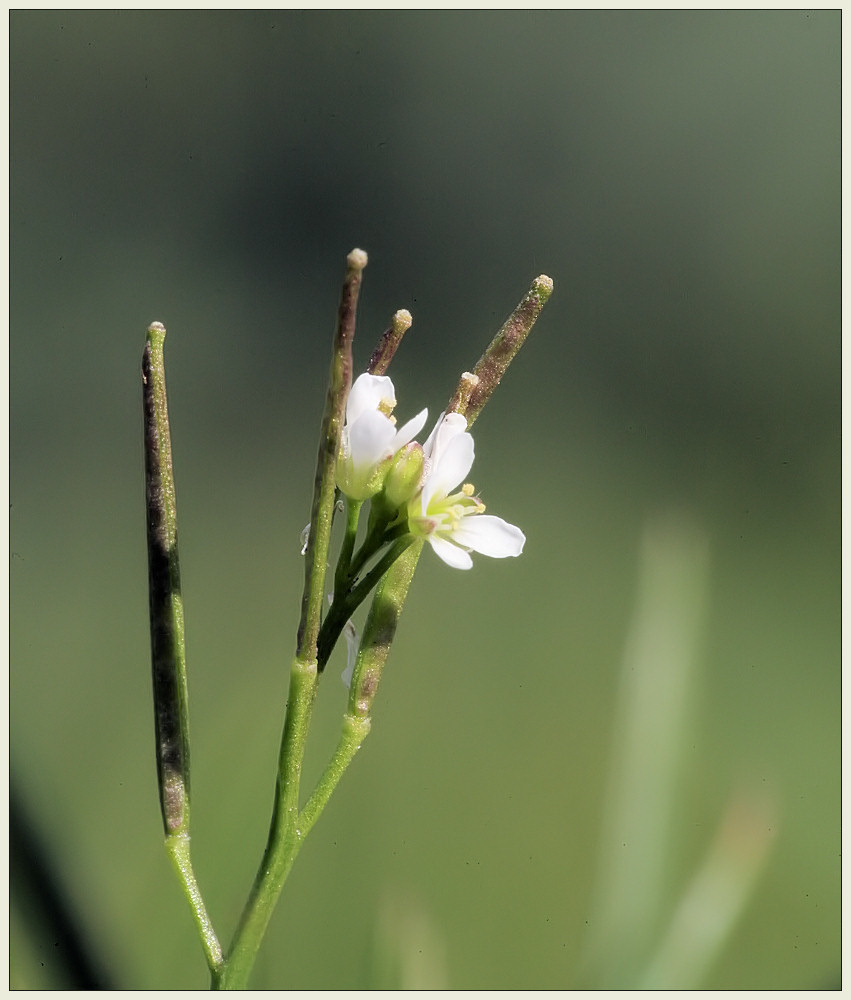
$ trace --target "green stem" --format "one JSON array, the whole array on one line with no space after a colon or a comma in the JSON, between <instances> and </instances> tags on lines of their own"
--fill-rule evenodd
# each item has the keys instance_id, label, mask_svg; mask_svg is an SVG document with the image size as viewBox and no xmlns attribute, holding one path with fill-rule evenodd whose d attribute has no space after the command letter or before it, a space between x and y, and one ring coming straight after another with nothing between
<instances>
[{"instance_id":1,"label":"green stem","mask_svg":"<svg viewBox=\"0 0 851 1000\"><path fill-rule=\"evenodd\" d=\"M353 587L350 593L350 599L352 607L349 617L366 598L383 576L409 546L415 541L414 536L407 534L396 539L376 564L357 585Z\"/></svg>"},{"instance_id":2,"label":"green stem","mask_svg":"<svg viewBox=\"0 0 851 1000\"><path fill-rule=\"evenodd\" d=\"M280 806L276 805L272 836L227 961L213 972L212 987L217 990L246 989L255 958L279 894L278 884L283 885L306 837L319 817L343 774L357 752L370 729L370 719L346 714L340 740L333 756L301 813L297 813L295 801L287 792L285 784L277 786ZM306 739L309 717L301 717L294 720L291 732L291 747L295 752L292 759L298 757L299 741ZM306 681L309 690L315 691L315 673L311 682L295 668L294 663L293 688ZM291 688L291 696L301 705L307 700Z\"/></svg>"},{"instance_id":3,"label":"green stem","mask_svg":"<svg viewBox=\"0 0 851 1000\"><path fill-rule=\"evenodd\" d=\"M352 556L356 539L359 517L364 502L347 498L346 503L347 520L344 539L341 548L335 573L334 600L347 589L349 579Z\"/></svg>"},{"instance_id":4,"label":"green stem","mask_svg":"<svg viewBox=\"0 0 851 1000\"><path fill-rule=\"evenodd\" d=\"M338 746L298 818L298 835L303 839L315 823L347 768L371 729L371 708L393 639L423 543L409 538L401 540L404 544L402 551L394 554L388 568L382 568L374 599L367 617L351 684L349 703L345 712Z\"/></svg>"},{"instance_id":5,"label":"green stem","mask_svg":"<svg viewBox=\"0 0 851 1000\"><path fill-rule=\"evenodd\" d=\"M319 780L316 787L302 810L299 820L299 831L302 837L306 836L320 815L343 774L353 759L370 730L371 720L367 717L354 716L346 713L343 718L343 724L339 743L332 758Z\"/></svg>"},{"instance_id":6,"label":"green stem","mask_svg":"<svg viewBox=\"0 0 851 1000\"><path fill-rule=\"evenodd\" d=\"M273 812L267 846L231 947L221 965L212 973L212 989L246 989L259 948L284 884L304 839L297 824L301 772L318 679L317 648L335 498L336 465L352 371L352 346L359 289L367 257L363 251L353 250L348 256L334 341L328 392L319 448L305 569L305 586L297 638L297 653L291 668L288 704L281 745Z\"/></svg>"},{"instance_id":7,"label":"green stem","mask_svg":"<svg viewBox=\"0 0 851 1000\"><path fill-rule=\"evenodd\" d=\"M384 532L386 525L383 523L379 525L373 524L370 516L370 523L368 532L361 546L349 562L345 576L340 576L340 592L344 593L348 591L366 563L378 552L385 543Z\"/></svg>"},{"instance_id":8,"label":"green stem","mask_svg":"<svg viewBox=\"0 0 851 1000\"><path fill-rule=\"evenodd\" d=\"M341 434L345 419L345 407L352 378L352 342L354 337L357 302L364 268L367 262L366 253L354 249L347 257L347 271L343 286L334 343L325 413L321 432L305 566L305 582L301 617L297 638L298 656L304 660L314 658L320 625L328 554L336 491L336 466Z\"/></svg>"},{"instance_id":9,"label":"green stem","mask_svg":"<svg viewBox=\"0 0 851 1000\"><path fill-rule=\"evenodd\" d=\"M184 889L185 894L192 910L209 968L214 974L222 961L222 950L207 912L199 886L191 862L190 839L187 833L179 833L166 838L165 846Z\"/></svg>"},{"instance_id":10,"label":"green stem","mask_svg":"<svg viewBox=\"0 0 851 1000\"><path fill-rule=\"evenodd\" d=\"M322 672L348 620L389 566L406 546L399 546L398 541L407 529L404 522L389 527L385 516L376 518L374 503L371 508L367 534L359 550L354 551L360 515L365 501L346 498L347 521L345 533L335 573L332 604L320 629L317 642L317 655L318 671ZM355 581L365 565L386 546L396 541L394 548L388 551L364 579L355 586Z\"/></svg>"},{"instance_id":11,"label":"green stem","mask_svg":"<svg viewBox=\"0 0 851 1000\"><path fill-rule=\"evenodd\" d=\"M282 741L273 815L267 847L229 952L221 966L213 972L212 989L246 989L250 975L265 932L284 884L304 839L298 827L298 804L301 770L317 683L316 662L304 662L295 658L291 671L288 708Z\"/></svg>"},{"instance_id":12,"label":"green stem","mask_svg":"<svg viewBox=\"0 0 851 1000\"><path fill-rule=\"evenodd\" d=\"M354 586L335 595L333 603L319 634L317 659L319 672L323 671L334 648L347 622L392 565L399 557L414 541L414 537L407 534L396 538L372 569ZM392 538L392 532L381 540L379 548L385 544L387 538Z\"/></svg>"},{"instance_id":13,"label":"green stem","mask_svg":"<svg viewBox=\"0 0 851 1000\"><path fill-rule=\"evenodd\" d=\"M281 754L281 770L269 843L233 944L225 962L212 974L213 989L246 989L256 955L283 884L307 835L321 814L331 795L368 734L371 724L369 713L422 545L421 541L400 557L382 577L366 625L353 681L349 707L345 714L337 748L301 812L297 808L300 772L317 675L298 660L294 662L291 676L290 701Z\"/></svg>"},{"instance_id":14,"label":"green stem","mask_svg":"<svg viewBox=\"0 0 851 1000\"><path fill-rule=\"evenodd\" d=\"M424 544L422 540L415 540L393 563L385 573L378 584L365 624L360 646L351 681L347 714L357 718L368 718L397 627L418 560Z\"/></svg>"}]
</instances>

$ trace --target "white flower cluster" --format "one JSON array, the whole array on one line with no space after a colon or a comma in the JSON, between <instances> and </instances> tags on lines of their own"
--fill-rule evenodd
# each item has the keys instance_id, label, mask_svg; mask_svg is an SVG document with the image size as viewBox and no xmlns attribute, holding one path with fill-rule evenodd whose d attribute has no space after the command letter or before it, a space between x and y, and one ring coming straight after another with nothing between
<instances>
[{"instance_id":1,"label":"white flower cluster","mask_svg":"<svg viewBox=\"0 0 851 1000\"><path fill-rule=\"evenodd\" d=\"M424 409L398 431L390 415L396 404L393 383L389 377L363 374L352 385L346 404L346 421L342 433L340 456L337 465L337 486L350 499L363 501L380 491L385 476L394 455L417 435L426 422L428 410Z\"/></svg>"},{"instance_id":2,"label":"white flower cluster","mask_svg":"<svg viewBox=\"0 0 851 1000\"><path fill-rule=\"evenodd\" d=\"M471 551L497 558L517 556L523 551L525 536L521 530L498 517L484 514L484 505L476 498L471 484L461 485L472 467L474 456L474 443L465 418L456 412L441 415L421 450L422 473L407 500L407 520L409 533L427 540L437 555L450 566L466 570L472 566ZM412 442L427 420L427 409L421 412L397 431L391 413L396 404L394 388L390 377L364 374L355 381L349 394L337 468L337 485L344 494L353 500L362 501L379 493L395 457Z\"/></svg>"}]
</instances>

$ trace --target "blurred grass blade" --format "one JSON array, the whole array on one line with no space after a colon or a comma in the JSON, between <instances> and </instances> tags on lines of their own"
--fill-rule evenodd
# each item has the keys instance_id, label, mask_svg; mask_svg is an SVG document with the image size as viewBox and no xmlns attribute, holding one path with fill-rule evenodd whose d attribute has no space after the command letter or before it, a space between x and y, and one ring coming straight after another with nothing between
<instances>
[{"instance_id":1,"label":"blurred grass blade","mask_svg":"<svg viewBox=\"0 0 851 1000\"><path fill-rule=\"evenodd\" d=\"M650 990L665 989L692 990L700 988L706 973L718 955L749 899L772 846L776 833L775 802L764 791L742 789L731 797L715 838L703 862L685 891L675 911L670 925L637 988Z\"/></svg>"},{"instance_id":2,"label":"blurred grass blade","mask_svg":"<svg viewBox=\"0 0 851 1000\"><path fill-rule=\"evenodd\" d=\"M677 778L687 727L689 696L704 608L708 566L708 545L703 533L684 519L669 516L649 524L642 540L637 602L624 653L614 726L615 742L604 823L592 935L588 956L588 973L595 988L633 988L654 943L670 852L670 838L676 807Z\"/></svg>"},{"instance_id":3,"label":"blurred grass blade","mask_svg":"<svg viewBox=\"0 0 851 1000\"><path fill-rule=\"evenodd\" d=\"M385 890L381 900L374 929L371 952L368 956L370 967L369 983L372 990L397 991L426 990L435 991L448 989L447 958L447 942L440 926L421 902L407 895L400 895Z\"/></svg>"}]
</instances>

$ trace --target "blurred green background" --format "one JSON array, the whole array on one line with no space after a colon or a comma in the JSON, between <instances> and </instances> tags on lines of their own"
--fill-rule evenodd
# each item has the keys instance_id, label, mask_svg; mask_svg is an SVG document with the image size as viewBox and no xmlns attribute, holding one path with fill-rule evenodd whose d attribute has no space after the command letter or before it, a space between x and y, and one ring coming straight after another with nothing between
<instances>
[{"instance_id":1,"label":"blurred green background","mask_svg":"<svg viewBox=\"0 0 851 1000\"><path fill-rule=\"evenodd\" d=\"M11 771L22 814L95 962L101 986L200 989L208 981L193 925L163 852L155 782L148 636L139 364L147 324L164 321L186 605L193 748L193 840L197 870L221 938L229 939L264 845L302 575L298 536L307 518L329 346L347 251L368 250L356 353L361 368L394 310L410 308L415 323L392 367L402 420L427 404L433 417L537 274L550 274L556 289L530 339L477 425L473 480L492 511L523 527L529 539L520 560L479 560L465 575L424 552L374 713L373 732L303 850L266 938L254 985L285 988L697 986L711 988L838 988L840 967L840 12L190 12L89 13L11 12ZM69 987L68 953L13 857L12 986ZM346 694L333 661L320 690L306 778L315 777L334 745Z\"/></svg>"}]
</instances>

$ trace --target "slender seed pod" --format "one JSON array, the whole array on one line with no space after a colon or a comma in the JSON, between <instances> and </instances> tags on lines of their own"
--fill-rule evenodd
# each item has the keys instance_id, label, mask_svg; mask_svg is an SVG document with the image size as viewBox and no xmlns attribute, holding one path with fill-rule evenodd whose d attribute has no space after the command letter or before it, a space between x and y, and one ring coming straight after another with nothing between
<instances>
[{"instance_id":1,"label":"slender seed pod","mask_svg":"<svg viewBox=\"0 0 851 1000\"><path fill-rule=\"evenodd\" d=\"M545 275L540 275L533 282L529 290L498 332L472 371L478 380L464 400L465 389L461 384L451 399L454 406L464 406L454 411L466 416L468 428L472 425L505 373L509 365L518 352L553 290L553 280ZM469 373L464 374L462 381L469 378Z\"/></svg>"},{"instance_id":2,"label":"slender seed pod","mask_svg":"<svg viewBox=\"0 0 851 1000\"><path fill-rule=\"evenodd\" d=\"M177 540L176 508L164 367L163 346L166 330L161 323L152 323L148 330L142 365L150 623L158 780L162 814L166 836L187 832L189 821L189 755L188 700L185 654L184 623Z\"/></svg>"}]
</instances>

